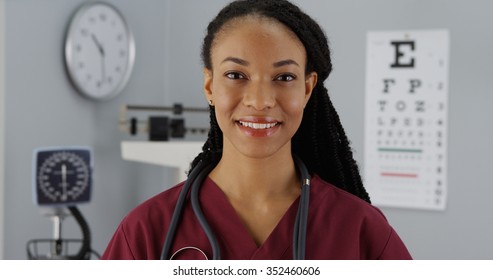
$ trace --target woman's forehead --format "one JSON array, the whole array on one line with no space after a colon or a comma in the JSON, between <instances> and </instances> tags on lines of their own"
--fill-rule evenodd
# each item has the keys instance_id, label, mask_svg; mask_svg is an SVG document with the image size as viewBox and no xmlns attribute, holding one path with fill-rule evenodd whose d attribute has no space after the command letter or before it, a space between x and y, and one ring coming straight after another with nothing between
<instances>
[{"instance_id":1,"label":"woman's forehead","mask_svg":"<svg viewBox=\"0 0 493 280\"><path fill-rule=\"evenodd\" d=\"M263 15L257 14L251 14L247 15L238 17L231 19L224 23L215 36L215 41L221 37L233 31L237 28L247 25L260 28L264 28L269 27L277 31L281 30L292 37L293 40L296 40L301 42L296 34L289 28L278 20L274 18Z\"/></svg>"},{"instance_id":2,"label":"woman's forehead","mask_svg":"<svg viewBox=\"0 0 493 280\"><path fill-rule=\"evenodd\" d=\"M229 56L254 57L266 57L274 59L285 59L294 57L298 57L299 62L304 64L306 59L306 51L302 43L293 31L277 20L263 16L247 16L234 19L225 24L216 35L211 50L211 56L212 60L224 59L221 56Z\"/></svg>"}]
</instances>

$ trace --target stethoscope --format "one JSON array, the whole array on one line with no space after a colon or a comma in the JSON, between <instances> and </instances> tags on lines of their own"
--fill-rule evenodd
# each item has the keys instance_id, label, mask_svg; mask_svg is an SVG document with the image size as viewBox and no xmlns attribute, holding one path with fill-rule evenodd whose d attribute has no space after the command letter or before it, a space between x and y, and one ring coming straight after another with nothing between
<instances>
[{"instance_id":1,"label":"stethoscope","mask_svg":"<svg viewBox=\"0 0 493 280\"><path fill-rule=\"evenodd\" d=\"M219 244L215 235L208 223L202 211L199 201L199 190L206 177L213 169L215 165L201 161L190 173L179 195L171 220L162 249L161 256L161 260L168 259L169 254L176 232L177 227L183 211L184 203L190 190L192 208L211 245L213 254L213 260L221 260ZM299 204L295 220L293 236L293 259L297 260L301 260L305 258L305 254L306 234L309 204L310 182L310 175L306 166L298 157L294 156L294 160L302 179L302 184ZM183 247L172 255L171 260L179 252L186 249L193 249L199 251L207 258L203 251L194 247Z\"/></svg>"}]
</instances>

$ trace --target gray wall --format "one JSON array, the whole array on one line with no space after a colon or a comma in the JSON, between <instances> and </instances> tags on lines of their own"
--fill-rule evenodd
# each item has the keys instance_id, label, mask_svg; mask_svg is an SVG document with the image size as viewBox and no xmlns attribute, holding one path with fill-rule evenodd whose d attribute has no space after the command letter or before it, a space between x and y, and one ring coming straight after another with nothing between
<instances>
[{"instance_id":1,"label":"gray wall","mask_svg":"<svg viewBox=\"0 0 493 280\"><path fill-rule=\"evenodd\" d=\"M4 1L0 0L0 236L3 236L4 228L4 187L4 124L4 101L5 79L4 70L5 66L4 59L4 46L5 48L4 39L5 20L4 9ZM0 259L3 259L4 245L4 238L0 238Z\"/></svg>"},{"instance_id":2,"label":"gray wall","mask_svg":"<svg viewBox=\"0 0 493 280\"><path fill-rule=\"evenodd\" d=\"M427 1L404 0L398 1L377 0L369 1L299 1L307 12L317 18L328 34L333 52L335 69L327 84L352 142L357 162L363 163L365 58L365 35L368 30L391 30L443 28L449 29L451 35L449 85L449 123L448 202L446 212L437 212L386 208L382 209L407 245L415 258L426 259L493 259L493 204L489 201L493 194L492 184L488 176L493 170L493 146L493 128L488 122L493 116L490 105L493 101L491 92L493 72L493 57L490 51L493 47L492 27L493 21L489 11L493 10L493 2L488 0L456 1L439 0Z\"/></svg>"},{"instance_id":3,"label":"gray wall","mask_svg":"<svg viewBox=\"0 0 493 280\"><path fill-rule=\"evenodd\" d=\"M120 106L127 103L164 104L166 97L167 68L165 58L167 49L165 36L170 25L168 19L169 3L165 1L112 1L126 15L136 40L136 61L133 74L124 92L117 98L107 102L98 103L85 99L77 94L69 81L65 72L63 58L63 44L66 29L73 11L85 1L48 0L42 1L5 1L6 24L5 56L6 73L5 175L5 231L1 234L5 244L4 257L8 259L24 259L26 242L31 239L52 237L52 222L40 213L40 209L32 203L31 184L31 161L33 149L38 147L66 145L85 145L93 147L95 170L93 199L91 203L80 207L91 227L94 249L101 253L123 216L140 201L150 189L155 193L167 185L165 178L166 174L161 168L123 161L120 152L120 141L128 138L118 130L118 115ZM72 218L64 223L64 237L80 237L80 232Z\"/></svg>"},{"instance_id":4,"label":"gray wall","mask_svg":"<svg viewBox=\"0 0 493 280\"><path fill-rule=\"evenodd\" d=\"M117 131L118 109L123 104L169 104L180 101L189 106L205 106L202 94L202 73L199 56L200 44L207 23L228 0L203 1L111 0L127 17L137 41L137 56L134 72L122 95L108 102L96 103L78 96L68 81L63 65L62 50L65 28L73 11L84 1L48 0L6 0L5 58L5 226L2 235L5 244L4 259L25 259L25 243L32 238L51 237L51 224L31 201L31 152L36 147L56 145L90 145L95 151L95 186L92 203L80 207L91 226L94 249L101 254L120 220L130 209L147 197L169 186L169 171L155 166L122 161L118 143L131 138ZM487 175L493 168L491 161L493 130L485 123L492 115L487 106L493 102L492 88L493 63L490 51L493 47L491 34L493 2L485 0L458 1L436 0L422 1L412 0L304 1L296 1L326 29L331 45L335 69L327 84L347 132L352 140L357 161L363 165L365 39L367 30L385 30L447 28L451 33L449 121L449 197L446 211L440 212L386 208L382 209L409 248L414 257L420 259L493 259L493 225L491 215L493 207L489 200L493 195L493 189ZM187 121L190 125L202 126L208 123L203 118L192 115ZM77 236L78 230L71 221L67 221L66 234Z\"/></svg>"}]
</instances>

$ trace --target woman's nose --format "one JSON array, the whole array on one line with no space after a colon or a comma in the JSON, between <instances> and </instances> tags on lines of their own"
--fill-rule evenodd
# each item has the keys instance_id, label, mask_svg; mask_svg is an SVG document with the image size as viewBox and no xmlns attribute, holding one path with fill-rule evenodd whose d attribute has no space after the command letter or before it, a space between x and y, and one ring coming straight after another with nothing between
<instances>
[{"instance_id":1,"label":"woman's nose","mask_svg":"<svg viewBox=\"0 0 493 280\"><path fill-rule=\"evenodd\" d=\"M243 102L245 106L253 108L260 111L260 110L269 109L275 106L275 102L276 104L274 89L272 89L268 82L262 81L250 81L250 87L246 88L245 93L243 98Z\"/></svg>"}]
</instances>

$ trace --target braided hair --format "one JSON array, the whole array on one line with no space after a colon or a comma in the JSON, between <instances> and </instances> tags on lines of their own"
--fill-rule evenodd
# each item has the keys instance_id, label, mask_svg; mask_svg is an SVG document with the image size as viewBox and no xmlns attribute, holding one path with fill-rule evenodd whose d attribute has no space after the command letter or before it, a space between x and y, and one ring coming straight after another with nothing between
<instances>
[{"instance_id":1,"label":"braided hair","mask_svg":"<svg viewBox=\"0 0 493 280\"><path fill-rule=\"evenodd\" d=\"M252 15L256 15L277 20L294 32L305 47L307 58L306 73L316 72L318 76L317 83L307 104L300 127L293 137L292 142L292 153L298 155L306 165L309 171L318 175L324 180L369 202L370 198L363 185L356 161L354 160L350 144L337 113L329 97L328 92L323 83L330 74L332 67L327 37L319 25L296 6L285 0L239 0L231 3L221 10L217 16L208 25L206 37L204 38L201 55L204 65L207 69L212 69L211 52L216 36L226 24L235 19ZM216 165L222 156L222 142L223 136L216 119L214 108L210 105L210 130L202 151L194 160L191 166L192 170L201 160Z\"/></svg>"}]
</instances>

